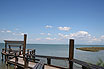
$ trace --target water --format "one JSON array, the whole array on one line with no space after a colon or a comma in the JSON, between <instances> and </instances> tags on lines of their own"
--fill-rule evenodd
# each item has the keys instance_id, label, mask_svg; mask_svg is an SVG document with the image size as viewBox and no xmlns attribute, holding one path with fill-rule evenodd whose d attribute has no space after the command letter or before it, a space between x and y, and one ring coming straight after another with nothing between
<instances>
[{"instance_id":1,"label":"water","mask_svg":"<svg viewBox=\"0 0 104 69\"><path fill-rule=\"evenodd\" d=\"M27 48L30 49L34 49L32 48L36 49L36 54L41 55L53 56L64 57L68 57L69 53L69 48L67 44L27 44ZM90 63L96 64L99 59L102 59L104 62L104 50L97 52L90 52L86 51L76 50L76 48L83 47L104 47L104 46L100 45L94 45L96 46L92 45L75 45L74 54L74 58L77 59ZM6 63L2 63L0 60L0 66L1 68L0 69L2 68L6 69L5 64ZM65 63L67 68L68 65L66 61L64 61L64 62L61 60L63 63L60 64L61 66L65 66ZM59 62L58 60L52 60L52 64L57 64L58 63L59 65L58 61ZM2 43L0 43L0 52L3 47L4 49L4 44ZM1 58L1 53L0 56Z\"/></svg>"}]
</instances>

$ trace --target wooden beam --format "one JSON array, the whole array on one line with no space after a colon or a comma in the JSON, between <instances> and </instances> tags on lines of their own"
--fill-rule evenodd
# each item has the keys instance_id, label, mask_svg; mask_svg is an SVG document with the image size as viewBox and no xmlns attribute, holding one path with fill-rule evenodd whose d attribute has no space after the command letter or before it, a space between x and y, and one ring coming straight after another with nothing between
<instances>
[{"instance_id":1,"label":"wooden beam","mask_svg":"<svg viewBox=\"0 0 104 69\"><path fill-rule=\"evenodd\" d=\"M26 45L26 40L27 36L28 35L24 34L24 40L23 51L23 58L24 62L25 66L24 64L24 69L26 68L27 62L26 58L25 57Z\"/></svg>"},{"instance_id":2,"label":"wooden beam","mask_svg":"<svg viewBox=\"0 0 104 69\"><path fill-rule=\"evenodd\" d=\"M70 42L69 47L69 60L72 60L74 57L74 39L70 39L70 40L69 44ZM73 62L71 61L69 61L69 68L72 69L73 69Z\"/></svg>"},{"instance_id":3,"label":"wooden beam","mask_svg":"<svg viewBox=\"0 0 104 69\"><path fill-rule=\"evenodd\" d=\"M35 55L35 57L46 58L57 59L64 60L68 60L70 58L66 57L62 57L50 56L39 55Z\"/></svg>"},{"instance_id":4,"label":"wooden beam","mask_svg":"<svg viewBox=\"0 0 104 69\"><path fill-rule=\"evenodd\" d=\"M28 35L24 34L24 40L23 51L23 56L25 57L26 45L26 40L27 36Z\"/></svg>"},{"instance_id":5,"label":"wooden beam","mask_svg":"<svg viewBox=\"0 0 104 69\"><path fill-rule=\"evenodd\" d=\"M8 40L4 40L5 43L12 44L24 44L24 41L14 41Z\"/></svg>"}]
</instances>

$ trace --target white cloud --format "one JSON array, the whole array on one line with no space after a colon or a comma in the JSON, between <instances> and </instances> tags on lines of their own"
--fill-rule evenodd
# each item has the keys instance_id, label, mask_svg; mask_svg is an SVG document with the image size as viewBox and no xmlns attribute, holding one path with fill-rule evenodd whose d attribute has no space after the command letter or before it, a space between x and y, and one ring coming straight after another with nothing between
<instances>
[{"instance_id":1,"label":"white cloud","mask_svg":"<svg viewBox=\"0 0 104 69\"><path fill-rule=\"evenodd\" d=\"M50 33L46 34L50 36L51 34Z\"/></svg>"},{"instance_id":2,"label":"white cloud","mask_svg":"<svg viewBox=\"0 0 104 69\"><path fill-rule=\"evenodd\" d=\"M0 32L4 33L3 32L11 33L13 31L7 30L3 30Z\"/></svg>"},{"instance_id":3,"label":"white cloud","mask_svg":"<svg viewBox=\"0 0 104 69\"><path fill-rule=\"evenodd\" d=\"M48 37L44 39L48 40L54 40L52 38Z\"/></svg>"},{"instance_id":4,"label":"white cloud","mask_svg":"<svg viewBox=\"0 0 104 69\"><path fill-rule=\"evenodd\" d=\"M68 31L72 29L69 27L58 27L59 30Z\"/></svg>"},{"instance_id":5,"label":"white cloud","mask_svg":"<svg viewBox=\"0 0 104 69\"><path fill-rule=\"evenodd\" d=\"M45 33L40 33L41 35L45 35Z\"/></svg>"},{"instance_id":6,"label":"white cloud","mask_svg":"<svg viewBox=\"0 0 104 69\"><path fill-rule=\"evenodd\" d=\"M2 31L0 32L4 32L6 31Z\"/></svg>"},{"instance_id":7,"label":"white cloud","mask_svg":"<svg viewBox=\"0 0 104 69\"><path fill-rule=\"evenodd\" d=\"M44 27L48 28L52 28L52 26L51 25L47 25Z\"/></svg>"},{"instance_id":8,"label":"white cloud","mask_svg":"<svg viewBox=\"0 0 104 69\"><path fill-rule=\"evenodd\" d=\"M28 33L23 33L21 32L17 33L13 32L12 34L14 35L18 35L21 36L25 34L26 34Z\"/></svg>"},{"instance_id":9,"label":"white cloud","mask_svg":"<svg viewBox=\"0 0 104 69\"><path fill-rule=\"evenodd\" d=\"M20 33L20 35L24 35L26 33Z\"/></svg>"},{"instance_id":10,"label":"white cloud","mask_svg":"<svg viewBox=\"0 0 104 69\"><path fill-rule=\"evenodd\" d=\"M6 32L10 33L12 31L8 30Z\"/></svg>"},{"instance_id":11,"label":"white cloud","mask_svg":"<svg viewBox=\"0 0 104 69\"><path fill-rule=\"evenodd\" d=\"M75 33L70 33L69 35L67 34L58 33L59 36L64 39L75 39L77 42L82 43L80 42L87 43L93 43L98 41L102 41L101 40L102 37L104 40L104 36L100 37L100 39L95 37L96 36L93 36L87 32L85 31L79 31Z\"/></svg>"},{"instance_id":12,"label":"white cloud","mask_svg":"<svg viewBox=\"0 0 104 69\"><path fill-rule=\"evenodd\" d=\"M58 35L64 38L68 38L69 36L70 35L65 35L61 33L58 33Z\"/></svg>"},{"instance_id":13,"label":"white cloud","mask_svg":"<svg viewBox=\"0 0 104 69\"><path fill-rule=\"evenodd\" d=\"M41 38L37 38L34 40L41 40Z\"/></svg>"}]
</instances>

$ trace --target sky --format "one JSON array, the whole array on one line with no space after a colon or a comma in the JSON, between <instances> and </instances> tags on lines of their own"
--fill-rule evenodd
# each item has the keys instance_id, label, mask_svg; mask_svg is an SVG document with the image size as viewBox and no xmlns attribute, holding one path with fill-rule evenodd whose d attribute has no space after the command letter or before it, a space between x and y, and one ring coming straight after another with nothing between
<instances>
[{"instance_id":1,"label":"sky","mask_svg":"<svg viewBox=\"0 0 104 69\"><path fill-rule=\"evenodd\" d=\"M69 43L69 39L73 39L75 40L75 44L104 44L104 5L104 0L0 0L0 43L4 42L4 40L23 40L23 35L26 34L28 35L27 42L27 43L42 44L67 44Z\"/></svg>"}]
</instances>

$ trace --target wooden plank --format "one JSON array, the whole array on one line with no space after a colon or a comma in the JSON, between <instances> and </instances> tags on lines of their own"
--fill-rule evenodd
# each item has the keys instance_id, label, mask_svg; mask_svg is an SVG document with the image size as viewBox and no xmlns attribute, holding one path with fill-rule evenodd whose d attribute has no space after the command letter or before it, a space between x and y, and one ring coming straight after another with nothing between
<instances>
[{"instance_id":1,"label":"wooden plank","mask_svg":"<svg viewBox=\"0 0 104 69\"><path fill-rule=\"evenodd\" d=\"M35 55L35 57L46 58L57 59L68 60L70 59L67 57L62 57L50 56L39 55Z\"/></svg>"},{"instance_id":2,"label":"wooden plank","mask_svg":"<svg viewBox=\"0 0 104 69\"><path fill-rule=\"evenodd\" d=\"M37 63L36 64L33 68L34 69L44 69L44 63L41 61Z\"/></svg>"},{"instance_id":3,"label":"wooden plank","mask_svg":"<svg viewBox=\"0 0 104 69\"><path fill-rule=\"evenodd\" d=\"M19 47L24 45L20 45L16 44L14 45L9 45L7 46L14 47Z\"/></svg>"},{"instance_id":4,"label":"wooden plank","mask_svg":"<svg viewBox=\"0 0 104 69\"><path fill-rule=\"evenodd\" d=\"M55 66L50 65L46 65L45 64L44 69L66 69L64 68L63 68ZM17 66L24 67L24 62L23 58L18 58L18 61ZM37 64L33 62L29 62L28 67L28 68L32 68ZM15 58L11 59L7 62L10 64L14 64L15 66Z\"/></svg>"},{"instance_id":5,"label":"wooden plank","mask_svg":"<svg viewBox=\"0 0 104 69\"><path fill-rule=\"evenodd\" d=\"M70 40L69 44L70 42L69 47L69 60L72 60L74 56L74 40L72 39L70 39ZM73 62L71 61L69 61L69 68L72 69L73 69Z\"/></svg>"},{"instance_id":6,"label":"wooden plank","mask_svg":"<svg viewBox=\"0 0 104 69\"><path fill-rule=\"evenodd\" d=\"M24 41L18 41L8 40L4 40L5 43L12 44L24 44Z\"/></svg>"}]
</instances>

